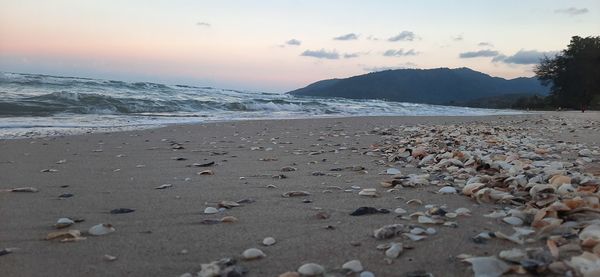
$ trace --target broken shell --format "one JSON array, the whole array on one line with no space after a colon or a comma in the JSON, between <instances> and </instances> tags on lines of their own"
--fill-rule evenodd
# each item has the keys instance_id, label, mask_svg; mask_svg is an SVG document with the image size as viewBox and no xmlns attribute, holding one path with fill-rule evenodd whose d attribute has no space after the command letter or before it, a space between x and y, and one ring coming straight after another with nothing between
<instances>
[{"instance_id":1,"label":"broken shell","mask_svg":"<svg viewBox=\"0 0 600 277\"><path fill-rule=\"evenodd\" d=\"M426 236L419 235L408 233L403 233L402 235L408 238L413 241L418 241L422 240L426 238Z\"/></svg>"},{"instance_id":2,"label":"broken shell","mask_svg":"<svg viewBox=\"0 0 600 277\"><path fill-rule=\"evenodd\" d=\"M396 258L402 253L403 249L403 245L400 243L392 243L389 248L385 251L385 255L390 258Z\"/></svg>"},{"instance_id":3,"label":"broken shell","mask_svg":"<svg viewBox=\"0 0 600 277\"><path fill-rule=\"evenodd\" d=\"M403 230L404 226L403 224L393 224L391 225L386 225L374 231L374 237L377 239L385 239L393 237L397 235Z\"/></svg>"},{"instance_id":4,"label":"broken shell","mask_svg":"<svg viewBox=\"0 0 600 277\"><path fill-rule=\"evenodd\" d=\"M504 222L514 226L519 226L523 224L523 220L517 217L511 216L510 217L506 217L501 220L504 221Z\"/></svg>"},{"instance_id":5,"label":"broken shell","mask_svg":"<svg viewBox=\"0 0 600 277\"><path fill-rule=\"evenodd\" d=\"M81 236L81 232L78 230L64 230L66 231L61 231L53 232L49 233L46 237L46 240L54 240L58 239L62 242L66 242L79 240L86 239L82 237Z\"/></svg>"},{"instance_id":6,"label":"broken shell","mask_svg":"<svg viewBox=\"0 0 600 277\"><path fill-rule=\"evenodd\" d=\"M104 260L108 261L112 261L110 262L117 260L117 257L110 255L107 254L103 256Z\"/></svg>"},{"instance_id":7,"label":"broken shell","mask_svg":"<svg viewBox=\"0 0 600 277\"><path fill-rule=\"evenodd\" d=\"M508 264L496 258L492 257L474 257L463 260L470 263L471 263L474 274L475 277L497 277L502 275L511 269L511 268Z\"/></svg>"},{"instance_id":8,"label":"broken shell","mask_svg":"<svg viewBox=\"0 0 600 277\"><path fill-rule=\"evenodd\" d=\"M460 207L462 208L458 208L454 211L457 215L464 216L470 216L471 212L468 208L464 208Z\"/></svg>"},{"instance_id":9,"label":"broken shell","mask_svg":"<svg viewBox=\"0 0 600 277\"><path fill-rule=\"evenodd\" d=\"M154 188L156 189L164 189L169 188L173 186L172 184L164 184L162 185L161 185L157 187Z\"/></svg>"},{"instance_id":10,"label":"broken shell","mask_svg":"<svg viewBox=\"0 0 600 277\"><path fill-rule=\"evenodd\" d=\"M414 204L418 205L422 205L424 203L420 200L418 199L410 199L412 200L408 200L406 203L407 205Z\"/></svg>"},{"instance_id":11,"label":"broken shell","mask_svg":"<svg viewBox=\"0 0 600 277\"><path fill-rule=\"evenodd\" d=\"M267 256L259 249L255 248L248 248L250 249L246 249L242 254L242 257L246 260L250 260L259 259Z\"/></svg>"},{"instance_id":12,"label":"broken shell","mask_svg":"<svg viewBox=\"0 0 600 277\"><path fill-rule=\"evenodd\" d=\"M211 170L204 170L196 173L199 175L214 175L214 172Z\"/></svg>"},{"instance_id":13,"label":"broken shell","mask_svg":"<svg viewBox=\"0 0 600 277\"><path fill-rule=\"evenodd\" d=\"M22 187L18 188L14 188L9 190L11 192L30 192L35 193L33 192L38 192L39 190L33 187Z\"/></svg>"},{"instance_id":14,"label":"broken shell","mask_svg":"<svg viewBox=\"0 0 600 277\"><path fill-rule=\"evenodd\" d=\"M303 275L310 276L315 276L323 274L325 270L321 265L314 263L308 263L299 267L297 271L298 272Z\"/></svg>"},{"instance_id":15,"label":"broken shell","mask_svg":"<svg viewBox=\"0 0 600 277\"><path fill-rule=\"evenodd\" d=\"M290 191L288 192L284 193L283 192L282 197L288 198L291 197L308 196L310 195L310 193L306 191Z\"/></svg>"},{"instance_id":16,"label":"broken shell","mask_svg":"<svg viewBox=\"0 0 600 277\"><path fill-rule=\"evenodd\" d=\"M221 207L229 209L231 208L240 206L240 204L234 201L230 201L224 200L218 203L218 207Z\"/></svg>"},{"instance_id":17,"label":"broken shell","mask_svg":"<svg viewBox=\"0 0 600 277\"><path fill-rule=\"evenodd\" d=\"M474 194L475 193L479 190L486 186L486 184L480 183L471 183L466 185L463 188L462 193L465 195L469 196Z\"/></svg>"},{"instance_id":18,"label":"broken shell","mask_svg":"<svg viewBox=\"0 0 600 277\"><path fill-rule=\"evenodd\" d=\"M204 213L207 214L214 214L219 212L220 211L216 208L212 207L207 207L206 209L205 207Z\"/></svg>"},{"instance_id":19,"label":"broken shell","mask_svg":"<svg viewBox=\"0 0 600 277\"><path fill-rule=\"evenodd\" d=\"M393 175L400 174L401 172L401 171L395 168L388 168L385 173L389 175Z\"/></svg>"},{"instance_id":20,"label":"broken shell","mask_svg":"<svg viewBox=\"0 0 600 277\"><path fill-rule=\"evenodd\" d=\"M364 188L366 189L362 189L358 194L358 195L372 197L378 197L379 195L376 190L375 188Z\"/></svg>"},{"instance_id":21,"label":"broken shell","mask_svg":"<svg viewBox=\"0 0 600 277\"><path fill-rule=\"evenodd\" d=\"M342 265L342 269L350 270L352 272L360 272L364 269L360 261L358 260L352 260L347 262Z\"/></svg>"},{"instance_id":22,"label":"broken shell","mask_svg":"<svg viewBox=\"0 0 600 277\"><path fill-rule=\"evenodd\" d=\"M58 229L65 228L70 226L74 224L75 222L69 218L59 218L54 226Z\"/></svg>"},{"instance_id":23,"label":"broken shell","mask_svg":"<svg viewBox=\"0 0 600 277\"><path fill-rule=\"evenodd\" d=\"M262 244L266 246L270 246L275 244L276 242L276 240L272 237L267 237L263 239Z\"/></svg>"},{"instance_id":24,"label":"broken shell","mask_svg":"<svg viewBox=\"0 0 600 277\"><path fill-rule=\"evenodd\" d=\"M512 248L514 249L499 251L501 252L497 255L501 258L505 260L513 262L518 263L527 257L527 253L524 250L516 248Z\"/></svg>"},{"instance_id":25,"label":"broken shell","mask_svg":"<svg viewBox=\"0 0 600 277\"><path fill-rule=\"evenodd\" d=\"M103 223L105 224L98 224L93 226L88 230L88 234L92 235L97 236L105 235L113 232L117 230L110 224Z\"/></svg>"}]
</instances>

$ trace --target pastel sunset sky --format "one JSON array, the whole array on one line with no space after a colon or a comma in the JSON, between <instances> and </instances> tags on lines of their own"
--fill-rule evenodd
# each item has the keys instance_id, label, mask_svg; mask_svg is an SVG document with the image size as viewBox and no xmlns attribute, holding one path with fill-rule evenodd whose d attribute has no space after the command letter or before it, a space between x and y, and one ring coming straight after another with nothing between
<instances>
[{"instance_id":1,"label":"pastel sunset sky","mask_svg":"<svg viewBox=\"0 0 600 277\"><path fill-rule=\"evenodd\" d=\"M346 77L392 68L468 67L495 76L510 78L533 75L532 68L539 58L565 48L572 36L600 36L600 0L564 1L542 0L496 1L469 0L453 1L376 1L313 1L271 0L267 1L117 0L94 1L90 0L0 0L0 71L36 73L136 81L145 81L279 92L291 90L321 79Z\"/></svg>"}]
</instances>

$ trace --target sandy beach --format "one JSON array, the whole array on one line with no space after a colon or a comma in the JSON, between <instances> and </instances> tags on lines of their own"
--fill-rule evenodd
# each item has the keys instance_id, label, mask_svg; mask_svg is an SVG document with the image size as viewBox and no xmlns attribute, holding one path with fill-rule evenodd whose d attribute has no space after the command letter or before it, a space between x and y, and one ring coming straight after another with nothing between
<instances>
[{"instance_id":1,"label":"sandy beach","mask_svg":"<svg viewBox=\"0 0 600 277\"><path fill-rule=\"evenodd\" d=\"M509 116L454 117L371 117L245 121L173 126L148 130L0 141L0 189L31 187L38 189L35 193L3 191L0 195L0 248L11 248L11 253L0 256L0 276L178 276L201 271L201 265L224 258L232 258L248 271L247 276L273 276L295 271L304 263L317 263L331 274L342 274L341 265L350 260L359 260L364 268L378 276L460 276L473 276L470 263L462 262L458 255L491 256L510 248L546 247L546 240L529 241L522 245L495 237L478 244L472 238L483 232L513 233L512 226L497 218L482 216L511 204L479 202L462 193L461 182L432 178L425 185L386 187L380 183L394 177L383 173L391 167L400 170L400 175L423 174L419 161L391 160L379 149L388 141L408 140L418 132L415 128L426 130L479 127L497 130L491 133L472 133L468 136L480 136L483 144L496 135L499 141L521 136L531 140L534 145L509 145L527 152L538 152L542 160L572 162L574 170L594 172L600 160L600 113L549 112ZM403 236L380 240L373 237L374 230L391 224L432 227L435 231L417 242ZM471 210L469 214L443 219L454 224L420 224L409 214L429 211L434 205L450 212L462 207ZM62 230L81 230L85 239L72 242L45 239L49 233L57 231L54 225L58 218L84 219ZM391 258L376 247L380 244L394 241L402 242L404 249L398 258ZM92 236L85 233L90 227L103 223L111 224L116 230L108 235ZM238 206L213 214L204 214L206 207L218 208L219 201L240 201ZM353 211L362 206L386 209L391 212L350 217ZM247 248L258 248L267 256L246 262L241 255ZM437 194L441 186L456 187L458 194ZM366 188L375 188L378 197L360 196L359 192ZM281 197L289 191L307 191L310 195L295 197ZM207 224L226 216L234 216L238 221ZM269 247L261 244L265 237L274 237L277 242ZM111 214L111 210L120 208L134 209L131 213ZM574 251L559 259L564 260L582 253ZM591 152L582 162L581 149L587 149ZM406 210L406 214L395 213L397 207ZM423 141L423 146L440 141ZM418 198L422 204L407 201ZM209 169L211 174L197 174ZM155 189L167 183L166 189ZM60 198L65 193L73 196Z\"/></svg>"}]
</instances>

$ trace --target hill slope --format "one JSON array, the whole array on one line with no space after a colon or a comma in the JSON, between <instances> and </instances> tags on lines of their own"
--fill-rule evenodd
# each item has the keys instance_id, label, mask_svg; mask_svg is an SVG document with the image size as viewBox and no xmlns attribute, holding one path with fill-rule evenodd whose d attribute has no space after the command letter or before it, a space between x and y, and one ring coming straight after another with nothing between
<instances>
[{"instance_id":1,"label":"hill slope","mask_svg":"<svg viewBox=\"0 0 600 277\"><path fill-rule=\"evenodd\" d=\"M343 79L322 80L288 93L299 96L340 97L355 99L383 99L393 101L434 104L465 104L473 100L498 96L507 94L542 95L548 95L548 88L541 85L536 78L519 78L508 80L492 76L466 68L449 69L444 67L436 69L408 69L390 70L366 74Z\"/></svg>"}]
</instances>

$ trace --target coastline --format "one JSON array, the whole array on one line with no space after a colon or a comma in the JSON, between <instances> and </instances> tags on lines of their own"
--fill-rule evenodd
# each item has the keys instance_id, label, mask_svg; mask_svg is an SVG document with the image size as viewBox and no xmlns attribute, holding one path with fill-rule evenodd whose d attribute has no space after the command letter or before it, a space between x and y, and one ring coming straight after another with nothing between
<instances>
[{"instance_id":1,"label":"coastline","mask_svg":"<svg viewBox=\"0 0 600 277\"><path fill-rule=\"evenodd\" d=\"M0 193L0 217L4 223L0 228L0 248L15 247L14 253L0 257L0 276L37 276L42 272L49 276L146 276L150 275L175 276L200 270L200 265L226 257L239 259L245 248L258 247L268 256L260 260L238 262L249 270L248 276L275 276L287 271L294 271L305 262L316 262L330 269L338 268L348 260L357 259L377 276L393 276L424 269L436 276L472 274L469 266L456 258L460 253L487 256L515 246L508 241L491 240L485 244L472 243L471 238L483 231L511 232L510 225L482 216L497 208L495 204L479 204L465 196L434 194L440 187L429 185L403 189L392 194L378 184L386 178L381 172L393 165L374 163L379 157L365 154L385 139L372 131L376 128L408 128L418 126L466 126L479 124L492 127L513 126L522 127L530 135L549 144L562 141L568 144L581 144L594 150L600 147L600 113L547 112L520 115L460 116L402 116L230 121L176 125L150 129L77 135L0 140L0 189L31 186L41 190L36 193ZM411 222L396 217L393 213L354 217L347 215L359 206L372 206L389 209L401 207L410 212L423 211L423 207L405 204L409 199L420 199L425 204L446 205L449 210L465 207L472 211L472 216L458 218L458 228L436 227L438 233L422 241L405 242L413 247L389 265L371 235L373 230L387 224ZM55 229L51 226L61 217L81 217L86 220L71 227L83 231L98 223L111 223L116 229L115 233L71 243L42 240ZM205 208L223 200L237 201L243 199L256 200L215 215L202 214ZM382 197L370 198L328 188L333 186L346 189L352 186L377 189ZM234 215L239 221L229 224L203 225L200 221ZM363 166L366 172L343 170L329 176L313 176L313 172L331 173L331 168L343 168ZM294 190L309 191L311 196L296 198L282 198L281 193ZM125 214L109 214L115 208L132 208L136 212ZM276 237L277 244L267 247L260 244L267 236ZM188 164L213 162L217 165L207 168L187 167ZM399 168L403 174L418 173L418 168ZM314 216L322 210L330 216L323 220ZM211 169L215 175L197 175L204 169ZM575 160L577 156L566 152L562 159ZM73 196L59 201L58 195L71 192ZM102 258L107 254L118 258L109 263ZM171 188L160 190L153 189L164 184L173 184ZM296 167L298 171L282 172L282 167ZM271 178L285 173L286 179ZM542 246L541 241L527 246ZM58 171L40 172L51 168ZM305 198L313 202L302 203Z\"/></svg>"}]
</instances>

